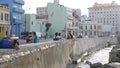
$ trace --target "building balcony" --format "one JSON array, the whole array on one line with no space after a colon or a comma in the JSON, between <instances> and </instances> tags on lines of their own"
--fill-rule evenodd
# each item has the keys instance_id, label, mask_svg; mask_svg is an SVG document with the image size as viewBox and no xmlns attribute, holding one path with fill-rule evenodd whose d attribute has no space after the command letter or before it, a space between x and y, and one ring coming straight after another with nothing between
<instances>
[{"instance_id":1,"label":"building balcony","mask_svg":"<svg viewBox=\"0 0 120 68\"><path fill-rule=\"evenodd\" d=\"M22 9L18 8L14 8L14 12L15 12L23 14L25 11Z\"/></svg>"},{"instance_id":2,"label":"building balcony","mask_svg":"<svg viewBox=\"0 0 120 68\"><path fill-rule=\"evenodd\" d=\"M14 19L15 24L21 24L25 23L24 20L20 19Z\"/></svg>"},{"instance_id":3,"label":"building balcony","mask_svg":"<svg viewBox=\"0 0 120 68\"><path fill-rule=\"evenodd\" d=\"M14 0L14 2L19 4L24 5L26 3L22 0Z\"/></svg>"},{"instance_id":4,"label":"building balcony","mask_svg":"<svg viewBox=\"0 0 120 68\"><path fill-rule=\"evenodd\" d=\"M71 30L77 30L79 28L77 27L69 27L66 29Z\"/></svg>"}]
</instances>

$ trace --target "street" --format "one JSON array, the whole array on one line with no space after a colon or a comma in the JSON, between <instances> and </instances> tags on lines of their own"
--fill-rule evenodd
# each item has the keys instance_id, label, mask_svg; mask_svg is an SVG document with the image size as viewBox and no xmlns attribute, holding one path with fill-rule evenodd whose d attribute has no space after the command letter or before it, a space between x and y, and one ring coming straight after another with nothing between
<instances>
[{"instance_id":1,"label":"street","mask_svg":"<svg viewBox=\"0 0 120 68\"><path fill-rule=\"evenodd\" d=\"M41 42L52 41L53 39L52 38L48 38L48 39L43 38L38 41ZM20 39L18 40L20 44L20 45L27 44L30 44L25 42L27 41L24 39Z\"/></svg>"}]
</instances>

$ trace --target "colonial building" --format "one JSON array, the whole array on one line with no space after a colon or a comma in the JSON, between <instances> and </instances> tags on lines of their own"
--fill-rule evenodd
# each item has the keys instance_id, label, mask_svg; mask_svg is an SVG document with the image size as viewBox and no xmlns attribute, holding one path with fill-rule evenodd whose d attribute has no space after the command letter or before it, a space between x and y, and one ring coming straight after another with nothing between
<instances>
[{"instance_id":1,"label":"colonial building","mask_svg":"<svg viewBox=\"0 0 120 68\"><path fill-rule=\"evenodd\" d=\"M99 37L97 36L103 36L102 28L102 24L100 23L98 24L97 22L87 21L85 22L87 23L80 23L80 33L84 38L85 36L92 37L97 37L95 36Z\"/></svg>"},{"instance_id":2,"label":"colonial building","mask_svg":"<svg viewBox=\"0 0 120 68\"><path fill-rule=\"evenodd\" d=\"M87 8L89 9L89 14L90 20L95 21L99 22L97 23L102 23L104 25L111 25L112 26L112 30L111 33L113 34L117 34L115 33L120 32L120 26L119 28L120 24L120 5L116 4L114 0L112 3L108 3L102 4L96 3L92 6L94 7Z\"/></svg>"},{"instance_id":3,"label":"colonial building","mask_svg":"<svg viewBox=\"0 0 120 68\"><path fill-rule=\"evenodd\" d=\"M110 36L110 34L112 27L109 25L104 25L101 23L100 23L93 21L84 21L86 22L82 22L79 24L80 28L79 26L80 32L80 36L81 34L84 38L85 36L92 37L101 37Z\"/></svg>"},{"instance_id":4,"label":"colonial building","mask_svg":"<svg viewBox=\"0 0 120 68\"><path fill-rule=\"evenodd\" d=\"M81 14L81 10L79 9L75 9L69 8L59 4L59 0L54 0L54 3L49 3L48 2L47 7L38 7L37 10L37 20L38 22L43 24L50 23L51 25L49 30L48 31L49 36L52 36L53 37L56 32L60 32L62 35L66 36L68 32L70 32L74 35L76 35L74 36L78 35L79 31L79 27L78 26L80 19Z\"/></svg>"},{"instance_id":5,"label":"colonial building","mask_svg":"<svg viewBox=\"0 0 120 68\"><path fill-rule=\"evenodd\" d=\"M81 14L81 10L79 9L65 8L67 9L66 13L67 11L67 27L66 25L67 29L66 35L69 31L72 35L77 36L79 35L79 26L81 19L80 20Z\"/></svg>"},{"instance_id":6,"label":"colonial building","mask_svg":"<svg viewBox=\"0 0 120 68\"><path fill-rule=\"evenodd\" d=\"M11 36L14 35L15 35L20 37L21 35L21 27L24 22L22 19L22 14L24 14L24 10L22 8L22 4L23 6L25 2L22 0L0 0L0 4L3 5L7 5L9 7L10 11L10 16L11 30Z\"/></svg>"},{"instance_id":7,"label":"colonial building","mask_svg":"<svg viewBox=\"0 0 120 68\"><path fill-rule=\"evenodd\" d=\"M8 6L0 5L0 38L10 35L10 12Z\"/></svg>"},{"instance_id":8,"label":"colonial building","mask_svg":"<svg viewBox=\"0 0 120 68\"><path fill-rule=\"evenodd\" d=\"M36 17L38 22L42 24L46 24L48 21L48 14L47 7L38 7L37 10L37 17Z\"/></svg>"}]
</instances>

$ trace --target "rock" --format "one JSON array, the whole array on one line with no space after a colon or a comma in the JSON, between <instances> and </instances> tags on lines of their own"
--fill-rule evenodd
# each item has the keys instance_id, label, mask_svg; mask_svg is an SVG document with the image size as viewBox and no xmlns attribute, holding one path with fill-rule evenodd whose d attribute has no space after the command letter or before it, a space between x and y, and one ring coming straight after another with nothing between
<instances>
[{"instance_id":1,"label":"rock","mask_svg":"<svg viewBox=\"0 0 120 68\"><path fill-rule=\"evenodd\" d=\"M109 65L106 64L100 67L101 68L116 68Z\"/></svg>"},{"instance_id":2,"label":"rock","mask_svg":"<svg viewBox=\"0 0 120 68\"><path fill-rule=\"evenodd\" d=\"M120 68L120 63L116 62L112 63L111 63L103 65L101 68Z\"/></svg>"},{"instance_id":3,"label":"rock","mask_svg":"<svg viewBox=\"0 0 120 68\"><path fill-rule=\"evenodd\" d=\"M118 35L117 38L118 43L120 44L120 35Z\"/></svg>"},{"instance_id":4,"label":"rock","mask_svg":"<svg viewBox=\"0 0 120 68\"><path fill-rule=\"evenodd\" d=\"M120 63L116 62L112 63L107 64L115 68L120 68Z\"/></svg>"},{"instance_id":5,"label":"rock","mask_svg":"<svg viewBox=\"0 0 120 68\"><path fill-rule=\"evenodd\" d=\"M109 59L109 63L116 62L120 62L120 44L114 47L113 48L111 52L109 53L110 55Z\"/></svg>"},{"instance_id":6,"label":"rock","mask_svg":"<svg viewBox=\"0 0 120 68\"><path fill-rule=\"evenodd\" d=\"M102 63L96 63L94 64L93 64L89 67L93 68L97 68L102 66Z\"/></svg>"},{"instance_id":7,"label":"rock","mask_svg":"<svg viewBox=\"0 0 120 68\"><path fill-rule=\"evenodd\" d=\"M87 64L91 66L92 64L90 61L86 61L85 64Z\"/></svg>"}]
</instances>

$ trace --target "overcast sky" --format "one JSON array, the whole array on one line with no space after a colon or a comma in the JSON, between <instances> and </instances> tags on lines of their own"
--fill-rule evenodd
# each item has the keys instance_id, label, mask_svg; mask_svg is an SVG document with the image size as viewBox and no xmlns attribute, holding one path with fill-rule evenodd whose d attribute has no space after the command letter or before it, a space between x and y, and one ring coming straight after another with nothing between
<instances>
[{"instance_id":1,"label":"overcast sky","mask_svg":"<svg viewBox=\"0 0 120 68\"><path fill-rule=\"evenodd\" d=\"M95 2L102 3L111 3L113 0L59 0L60 4L70 8L78 9L82 9L81 10L82 15L87 15L88 13L88 9L86 8L91 7L93 6ZM54 2L54 0L23 0L25 1L25 5L22 7L25 9L26 13L33 13L34 14L35 13L36 15L36 7L43 7L47 6L47 3L50 2ZM113 1L117 1L115 2L120 5L120 0L115 0Z\"/></svg>"}]
</instances>

